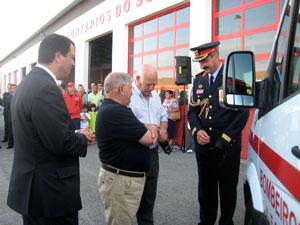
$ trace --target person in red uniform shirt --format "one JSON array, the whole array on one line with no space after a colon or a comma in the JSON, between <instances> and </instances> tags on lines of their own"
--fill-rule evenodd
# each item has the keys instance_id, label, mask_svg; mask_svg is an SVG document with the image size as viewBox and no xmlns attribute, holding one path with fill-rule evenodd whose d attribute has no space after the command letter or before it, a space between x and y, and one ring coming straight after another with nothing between
<instances>
[{"instance_id":1,"label":"person in red uniform shirt","mask_svg":"<svg viewBox=\"0 0 300 225\"><path fill-rule=\"evenodd\" d=\"M72 82L69 82L67 86L67 90L64 95L64 98L68 111L74 127L74 130L76 130L80 129L80 116L81 110L83 105L82 98L77 92L75 86L76 85Z\"/></svg>"}]
</instances>

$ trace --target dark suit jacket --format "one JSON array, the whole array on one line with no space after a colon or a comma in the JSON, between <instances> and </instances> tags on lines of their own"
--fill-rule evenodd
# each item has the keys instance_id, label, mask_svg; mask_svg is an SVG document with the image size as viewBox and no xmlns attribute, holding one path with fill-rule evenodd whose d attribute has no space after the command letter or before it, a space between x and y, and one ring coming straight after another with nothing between
<instances>
[{"instance_id":1,"label":"dark suit jacket","mask_svg":"<svg viewBox=\"0 0 300 225\"><path fill-rule=\"evenodd\" d=\"M3 98L2 105L4 108L3 115L7 117L8 113L10 111L9 107L10 107L11 100L10 102L12 96L11 95L10 93L6 92L4 93L3 94Z\"/></svg>"},{"instance_id":2,"label":"dark suit jacket","mask_svg":"<svg viewBox=\"0 0 300 225\"><path fill-rule=\"evenodd\" d=\"M63 97L54 80L48 73L39 67L35 67L20 84L12 100L12 116L15 144L13 166L10 181L7 204L13 209L23 215L28 215L46 217L56 217L76 213L81 207L79 169L79 156L85 157L87 149L87 140L84 135L77 133L75 134L71 127L71 122Z\"/></svg>"}]
</instances>

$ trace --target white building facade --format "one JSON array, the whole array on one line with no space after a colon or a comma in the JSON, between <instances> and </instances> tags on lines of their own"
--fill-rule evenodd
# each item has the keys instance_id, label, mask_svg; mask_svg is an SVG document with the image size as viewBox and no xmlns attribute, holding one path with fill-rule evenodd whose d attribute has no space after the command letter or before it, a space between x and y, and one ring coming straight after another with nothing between
<instances>
[{"instance_id":1,"label":"white building facade","mask_svg":"<svg viewBox=\"0 0 300 225\"><path fill-rule=\"evenodd\" d=\"M178 95L180 91L190 89L181 85L176 85L175 56L194 56L189 49L204 43L217 40L221 41L220 50L221 59L225 59L229 52L236 50L252 50L255 55L257 79L263 79L270 54L272 44L285 0L136 0L75 0L73 6L66 9L38 31L15 50L0 62L0 80L1 93L5 92L8 83L19 84L26 75L37 62L38 47L41 40L45 35L53 32L67 36L73 40L76 46L76 56L75 69L67 82L71 80L77 84L83 84L87 89L92 82L103 83L105 76L112 71L126 72L133 74L140 69L143 64L151 64L157 67L158 73L158 81L157 90L173 90ZM192 63L192 75L197 74L200 69L198 63ZM248 137L250 122L243 135L243 140ZM183 136L177 133L178 138ZM243 150L242 157L246 157L246 152L243 156Z\"/></svg>"},{"instance_id":2,"label":"white building facade","mask_svg":"<svg viewBox=\"0 0 300 225\"><path fill-rule=\"evenodd\" d=\"M165 1L157 0L106 0L54 32L60 34L67 36L73 40L76 46L75 84L83 83L86 87L90 81L88 75L91 71L90 65L90 57L91 53L90 42L91 41L112 32L111 67L111 71L118 71L129 72L129 38L131 38L129 32L130 25L146 18L170 9L172 13L176 12L176 8L180 9L185 8L186 12L183 19L186 24L187 21L188 33L185 33L185 44L183 48L187 56L189 53L188 49L190 43L198 44L206 41L210 41L211 6L210 1L200 1L194 0L190 1L172 0ZM31 69L36 64L39 42L27 49L22 53L13 57L5 63L1 65L2 91L8 83L20 83L22 79ZM204 13L200 13L195 9L193 13L191 5L193 5L193 9L202 8ZM174 44L170 44L169 49L174 49ZM96 77L94 81L102 81L104 79L98 80ZM141 58L147 58L147 53ZM198 29L199 26L205 29ZM173 54L171 61L174 61ZM156 34L154 38L159 38ZM173 78L170 72L170 78ZM147 37L143 40L147 41ZM173 23L171 28L174 28ZM201 31L206 30L206 32ZM101 51L101 49L96 50Z\"/></svg>"},{"instance_id":3,"label":"white building facade","mask_svg":"<svg viewBox=\"0 0 300 225\"><path fill-rule=\"evenodd\" d=\"M194 56L188 49L206 42L221 40L220 53L223 58L232 50L252 50L255 54L258 73L263 74L270 52L273 39L284 0L190 0L105 0L95 4L88 10L81 14L77 12L77 17L67 22L63 19L58 19L58 26L52 32L67 36L75 42L76 48L76 58L75 73L71 79L77 84L82 84L86 87L92 82L103 82L106 74L111 71L117 71L128 72L132 74L140 68L142 64L148 63L154 65L158 68L159 78L157 89L182 89L182 86L175 85L176 78L174 57L178 55ZM22 46L22 51L16 51L0 62L1 87L4 92L7 83L20 83L21 81L36 63L39 44L44 35L50 33L48 28L35 36L36 41L27 47ZM192 74L196 74L199 70L199 65L192 62ZM66 14L75 14L71 8ZM90 0L80 2L84 4Z\"/></svg>"}]
</instances>

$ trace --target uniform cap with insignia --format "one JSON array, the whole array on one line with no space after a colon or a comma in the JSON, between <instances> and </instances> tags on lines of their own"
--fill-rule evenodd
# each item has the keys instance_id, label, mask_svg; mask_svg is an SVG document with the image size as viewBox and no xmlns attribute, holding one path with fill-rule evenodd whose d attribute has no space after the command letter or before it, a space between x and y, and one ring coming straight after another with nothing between
<instances>
[{"instance_id":1,"label":"uniform cap with insignia","mask_svg":"<svg viewBox=\"0 0 300 225\"><path fill-rule=\"evenodd\" d=\"M199 62L205 59L210 53L214 52L217 48L217 46L221 43L219 41L213 42L206 43L196 47L189 49L194 52L195 56L193 60L195 62Z\"/></svg>"}]
</instances>

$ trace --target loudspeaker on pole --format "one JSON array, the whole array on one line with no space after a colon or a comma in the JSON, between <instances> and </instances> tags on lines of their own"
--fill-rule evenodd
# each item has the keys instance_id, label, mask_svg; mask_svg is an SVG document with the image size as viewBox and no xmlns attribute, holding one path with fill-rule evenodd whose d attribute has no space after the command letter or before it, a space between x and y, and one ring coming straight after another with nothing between
<instances>
[{"instance_id":1,"label":"loudspeaker on pole","mask_svg":"<svg viewBox=\"0 0 300 225\"><path fill-rule=\"evenodd\" d=\"M191 83L191 57L187 56L175 56L176 64L176 82L175 80L176 85L186 85Z\"/></svg>"}]
</instances>

